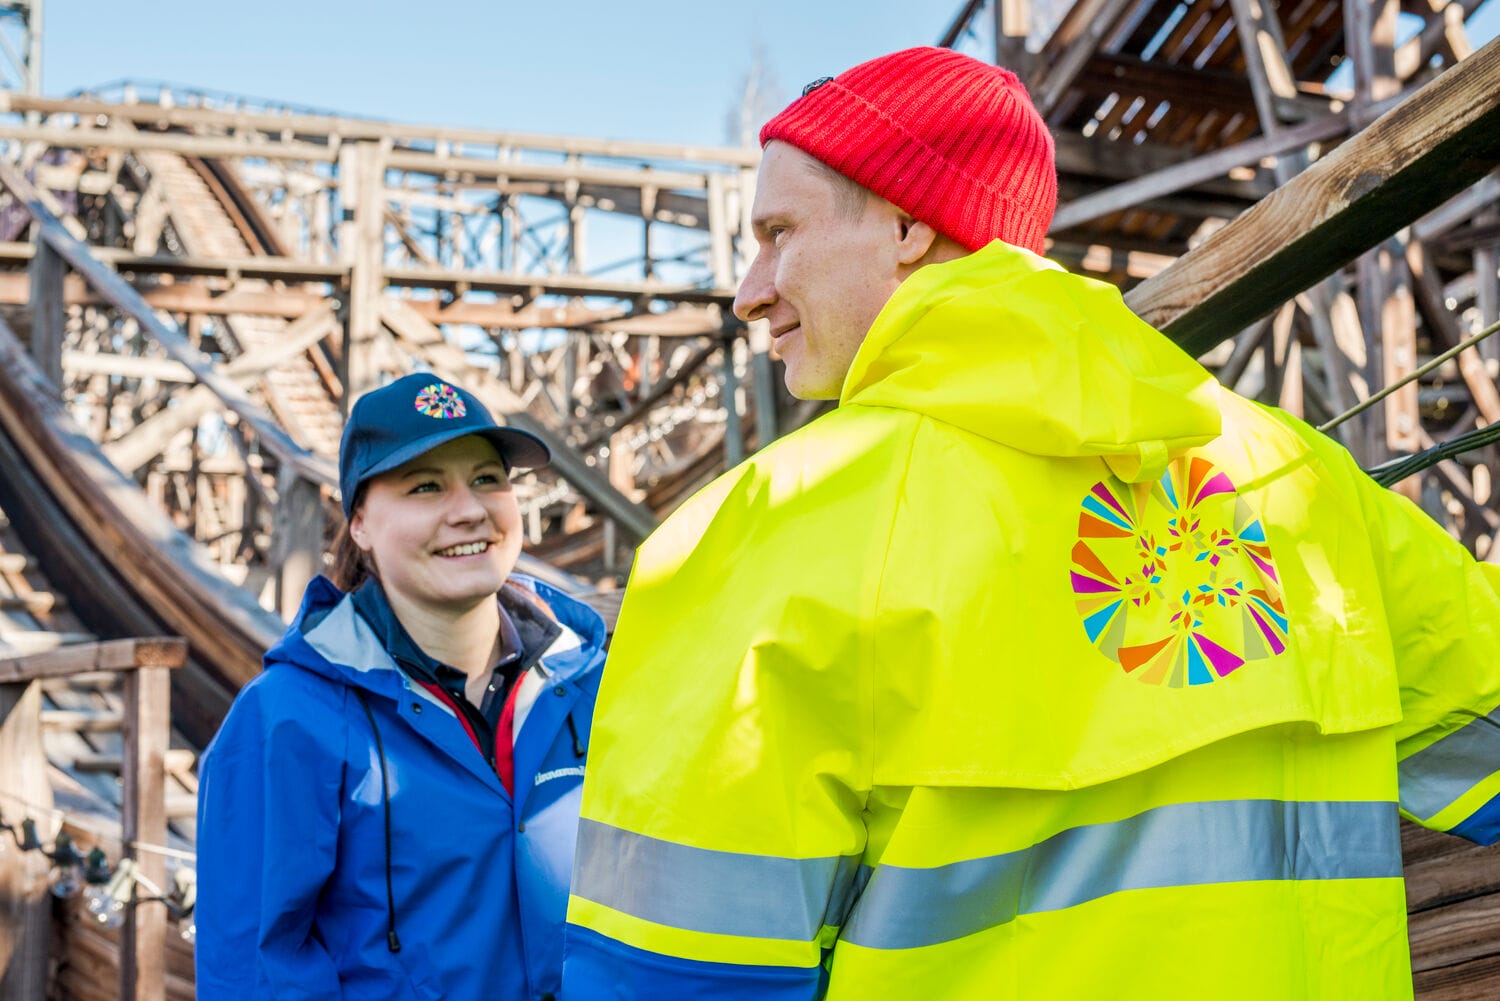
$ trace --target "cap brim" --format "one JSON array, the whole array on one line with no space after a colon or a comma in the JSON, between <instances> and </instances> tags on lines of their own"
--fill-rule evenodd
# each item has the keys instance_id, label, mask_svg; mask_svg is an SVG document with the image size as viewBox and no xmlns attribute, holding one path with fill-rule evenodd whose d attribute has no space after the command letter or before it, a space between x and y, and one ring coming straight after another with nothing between
<instances>
[{"instance_id":1,"label":"cap brim","mask_svg":"<svg viewBox=\"0 0 1500 1001\"><path fill-rule=\"evenodd\" d=\"M498 426L494 427L443 430L415 440L392 452L385 459L359 474L358 483L362 484L371 477L390 471L447 442L471 435L482 437L490 441L510 471L541 468L550 464L550 451L542 440L529 432L517 428Z\"/></svg>"}]
</instances>

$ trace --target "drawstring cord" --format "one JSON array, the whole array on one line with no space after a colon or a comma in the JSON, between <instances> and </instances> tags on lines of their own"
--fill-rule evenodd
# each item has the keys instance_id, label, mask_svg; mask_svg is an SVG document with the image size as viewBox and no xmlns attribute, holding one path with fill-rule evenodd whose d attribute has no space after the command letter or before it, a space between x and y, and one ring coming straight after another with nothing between
<instances>
[{"instance_id":1,"label":"drawstring cord","mask_svg":"<svg viewBox=\"0 0 1500 1001\"><path fill-rule=\"evenodd\" d=\"M586 756L587 749L581 740L571 712L569 712L566 718L567 725L572 738L573 750L576 758L582 758Z\"/></svg>"},{"instance_id":2,"label":"drawstring cord","mask_svg":"<svg viewBox=\"0 0 1500 1001\"><path fill-rule=\"evenodd\" d=\"M396 928L396 921L392 881L391 814L388 767L381 736L372 711L362 690L355 688L354 692L365 712L373 733L381 768L382 798L384 813L385 863L388 924L387 946L391 953L399 952L401 947Z\"/></svg>"}]
</instances>

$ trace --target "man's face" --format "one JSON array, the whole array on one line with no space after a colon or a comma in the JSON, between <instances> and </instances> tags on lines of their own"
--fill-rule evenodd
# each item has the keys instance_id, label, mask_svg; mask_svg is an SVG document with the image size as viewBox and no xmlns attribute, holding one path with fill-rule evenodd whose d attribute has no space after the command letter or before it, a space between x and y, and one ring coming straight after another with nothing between
<instances>
[{"instance_id":1,"label":"man's face","mask_svg":"<svg viewBox=\"0 0 1500 1001\"><path fill-rule=\"evenodd\" d=\"M785 361L787 388L801 399L836 399L857 350L883 306L901 282L898 255L904 218L895 207L872 194L859 214L851 212L837 185L812 157L789 144L774 141L765 148L752 209L752 227L759 250L735 298L734 313L742 320L769 320L775 352Z\"/></svg>"}]
</instances>

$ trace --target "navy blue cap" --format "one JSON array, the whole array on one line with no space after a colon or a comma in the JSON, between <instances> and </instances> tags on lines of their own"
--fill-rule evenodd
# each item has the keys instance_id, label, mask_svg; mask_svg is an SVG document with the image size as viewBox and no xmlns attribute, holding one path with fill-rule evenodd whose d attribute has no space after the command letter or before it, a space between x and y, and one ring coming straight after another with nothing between
<instances>
[{"instance_id":1,"label":"navy blue cap","mask_svg":"<svg viewBox=\"0 0 1500 1001\"><path fill-rule=\"evenodd\" d=\"M393 469L449 441L468 435L480 435L492 443L507 469L545 467L550 461L550 451L540 439L526 431L497 424L485 406L472 394L429 373L413 373L361 396L354 404L342 436L339 458L341 501L346 518L352 516L352 503L360 485L370 478Z\"/></svg>"}]
</instances>

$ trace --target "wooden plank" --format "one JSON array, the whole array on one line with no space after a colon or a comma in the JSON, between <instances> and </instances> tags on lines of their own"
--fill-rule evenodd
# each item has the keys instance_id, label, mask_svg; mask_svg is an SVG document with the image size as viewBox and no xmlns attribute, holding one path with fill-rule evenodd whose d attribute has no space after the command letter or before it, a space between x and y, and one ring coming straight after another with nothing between
<instances>
[{"instance_id":1,"label":"wooden plank","mask_svg":"<svg viewBox=\"0 0 1500 1001\"><path fill-rule=\"evenodd\" d=\"M1500 925L1500 894L1480 896L1445 906L1420 912L1409 917L1409 932L1413 969L1416 973L1467 962L1500 953L1500 946L1496 945L1494 929Z\"/></svg>"},{"instance_id":2,"label":"wooden plank","mask_svg":"<svg viewBox=\"0 0 1500 1001\"><path fill-rule=\"evenodd\" d=\"M41 714L41 722L44 729L53 731L88 732L110 733L120 731L123 726L123 717L119 712L103 711L98 712L78 710L43 710Z\"/></svg>"},{"instance_id":3,"label":"wooden plank","mask_svg":"<svg viewBox=\"0 0 1500 1001\"><path fill-rule=\"evenodd\" d=\"M44 115L71 114L88 121L116 119L155 129L205 129L245 136L258 131L277 138L288 135L320 142L391 139L422 140L427 144L478 145L515 149L530 148L612 158L700 161L737 166L755 166L759 153L736 147L697 146L585 138L369 120L336 116L231 110L149 103L113 103L90 98L54 98L0 91L0 111L35 111ZM242 142L240 155L259 155L249 142Z\"/></svg>"},{"instance_id":4,"label":"wooden plank","mask_svg":"<svg viewBox=\"0 0 1500 1001\"><path fill-rule=\"evenodd\" d=\"M171 637L156 637L145 639L124 639L85 644L19 657L0 657L0 683L32 680L51 677L60 677L101 670L123 670L149 665L171 669L182 667L186 662L187 645L183 639Z\"/></svg>"},{"instance_id":5,"label":"wooden plank","mask_svg":"<svg viewBox=\"0 0 1500 1001\"><path fill-rule=\"evenodd\" d=\"M541 276L517 272L492 272L438 267L404 266L385 269L386 286L460 292L478 291L532 298L544 293L563 296L604 297L643 302L686 303L730 305L736 292L733 288L706 289L694 284L673 284L657 281L617 281L578 275ZM319 264L274 257L224 258L178 257L160 255L142 256L120 248L96 247L88 249L94 259L120 272L159 275L191 275L233 280L255 278L270 281L347 285L350 279L347 265ZM31 244L0 240L0 264L15 266L28 264L35 252Z\"/></svg>"},{"instance_id":6,"label":"wooden plank","mask_svg":"<svg viewBox=\"0 0 1500 1001\"><path fill-rule=\"evenodd\" d=\"M156 852L137 852L134 843L166 845L167 823L165 808L165 760L170 731L170 693L169 670L164 667L144 667L127 673L123 687L125 728L123 733L124 765L122 776L122 837L125 855L136 859L141 874L157 887L168 887L165 857ZM131 907L121 934L120 998L124 1001L162 1001L165 993L164 973L167 915L163 906Z\"/></svg>"},{"instance_id":7,"label":"wooden plank","mask_svg":"<svg viewBox=\"0 0 1500 1001\"><path fill-rule=\"evenodd\" d=\"M1496 986L1500 981L1500 955L1488 955L1464 962L1420 971L1413 976L1417 1001L1494 1001Z\"/></svg>"},{"instance_id":8,"label":"wooden plank","mask_svg":"<svg viewBox=\"0 0 1500 1001\"><path fill-rule=\"evenodd\" d=\"M1048 233L1054 234L1149 200L1183 190L1224 175L1235 168L1256 164L1267 157L1280 156L1302 149L1312 143L1342 137L1350 131L1352 119L1350 113L1339 113L1290 127L1275 135L1265 136L1213 151L1153 173L1117 184L1059 206Z\"/></svg>"},{"instance_id":9,"label":"wooden plank","mask_svg":"<svg viewBox=\"0 0 1500 1001\"><path fill-rule=\"evenodd\" d=\"M49 954L50 902L47 877L48 861L37 853L23 853L8 849L0 854L0 998L41 999L45 993ZM41 699L39 687L23 683L0 683L0 794L0 810L9 824L18 825L26 816L41 821L45 837L47 814L53 803L39 721ZM33 804L29 809L17 804Z\"/></svg>"},{"instance_id":10,"label":"wooden plank","mask_svg":"<svg viewBox=\"0 0 1500 1001\"><path fill-rule=\"evenodd\" d=\"M39 241L29 269L32 322L30 346L32 354L44 375L60 392L63 384L62 353L65 331L65 317L63 296L64 262L44 241Z\"/></svg>"},{"instance_id":11,"label":"wooden plank","mask_svg":"<svg viewBox=\"0 0 1500 1001\"><path fill-rule=\"evenodd\" d=\"M81 754L73 758L70 768L74 771L84 773L122 774L124 767L124 760L122 754ZM170 772L190 770L197 760L197 753L187 748L169 748L164 755L164 767Z\"/></svg>"},{"instance_id":12,"label":"wooden plank","mask_svg":"<svg viewBox=\"0 0 1500 1001\"><path fill-rule=\"evenodd\" d=\"M1441 76L1180 259L1176 264L1137 287L1125 298L1133 310L1196 355L1202 353L1483 176L1500 156L1500 41L1496 41Z\"/></svg>"}]
</instances>

